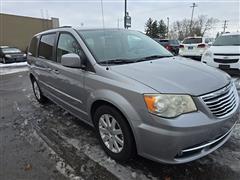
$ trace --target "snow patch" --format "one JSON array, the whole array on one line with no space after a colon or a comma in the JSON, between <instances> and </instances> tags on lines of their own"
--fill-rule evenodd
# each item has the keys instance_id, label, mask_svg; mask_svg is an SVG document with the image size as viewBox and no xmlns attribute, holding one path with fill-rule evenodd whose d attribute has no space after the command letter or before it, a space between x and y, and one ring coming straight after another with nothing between
<instances>
[{"instance_id":1,"label":"snow patch","mask_svg":"<svg viewBox=\"0 0 240 180\"><path fill-rule=\"evenodd\" d=\"M16 73L26 71L28 71L28 67L20 67L16 68L0 68L0 75L4 75Z\"/></svg>"},{"instance_id":2,"label":"snow patch","mask_svg":"<svg viewBox=\"0 0 240 180\"><path fill-rule=\"evenodd\" d=\"M32 134L30 135L32 136L36 139L43 144L43 145L47 150L52 160L53 158L56 162L56 167L57 171L67 178L71 180L83 180L83 178L79 176L76 176L75 173L74 169L69 165L66 163L65 163L64 159L63 159L59 156L58 155L45 141L41 138L35 130L34 130Z\"/></svg>"},{"instance_id":3,"label":"snow patch","mask_svg":"<svg viewBox=\"0 0 240 180\"><path fill-rule=\"evenodd\" d=\"M27 66L27 62L17 62L19 63L14 63L6 64L0 63L0 67L5 67L3 68L8 67L16 67L23 66Z\"/></svg>"},{"instance_id":4,"label":"snow patch","mask_svg":"<svg viewBox=\"0 0 240 180\"><path fill-rule=\"evenodd\" d=\"M137 180L149 179L149 178L154 180L156 178L150 175L147 178L143 173L139 172L135 172L132 168L128 166L124 166L118 163L116 163L116 161L112 159L108 156L104 152L99 145L91 145L91 149L89 146L89 144L84 144L81 139L75 139L69 138L61 134L61 137L69 144L70 144L78 150L80 151L84 151L84 152L89 158L98 163L116 176L120 179L125 180L130 180L139 179ZM85 171L85 166L82 166L80 171Z\"/></svg>"}]
</instances>

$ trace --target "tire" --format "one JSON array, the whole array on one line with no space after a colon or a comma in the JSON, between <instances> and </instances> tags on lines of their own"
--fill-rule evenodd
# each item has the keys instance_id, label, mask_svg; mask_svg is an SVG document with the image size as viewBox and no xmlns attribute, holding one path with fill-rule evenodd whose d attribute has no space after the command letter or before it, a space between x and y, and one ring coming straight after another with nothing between
<instances>
[{"instance_id":1,"label":"tire","mask_svg":"<svg viewBox=\"0 0 240 180\"><path fill-rule=\"evenodd\" d=\"M44 104L46 103L47 99L43 94L35 78L33 78L31 79L32 83L32 86L35 97L39 103Z\"/></svg>"},{"instance_id":2,"label":"tire","mask_svg":"<svg viewBox=\"0 0 240 180\"><path fill-rule=\"evenodd\" d=\"M96 109L93 118L95 125L97 133L98 138L102 147L107 154L108 155L113 159L117 161L121 161L124 162L134 157L136 153L136 148L134 139L130 128L124 116L115 108L111 106L107 105L103 105ZM111 126L107 125L107 119L109 119L109 125L111 122ZM105 126L103 122L103 120L105 122Z\"/></svg>"}]
</instances>

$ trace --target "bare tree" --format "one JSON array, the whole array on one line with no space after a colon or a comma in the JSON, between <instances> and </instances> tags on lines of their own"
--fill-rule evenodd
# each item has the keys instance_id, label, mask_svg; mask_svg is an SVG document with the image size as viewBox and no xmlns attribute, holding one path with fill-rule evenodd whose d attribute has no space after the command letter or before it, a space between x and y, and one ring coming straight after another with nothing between
<instances>
[{"instance_id":1,"label":"bare tree","mask_svg":"<svg viewBox=\"0 0 240 180\"><path fill-rule=\"evenodd\" d=\"M218 21L219 23L219 20L215 18L207 18L207 16L205 15L201 15L201 17L200 15L195 23L197 24L195 26L200 36L201 34L201 36L205 35L206 32L214 28L215 25Z\"/></svg>"},{"instance_id":2,"label":"bare tree","mask_svg":"<svg viewBox=\"0 0 240 180\"><path fill-rule=\"evenodd\" d=\"M193 35L200 36L204 36L205 34L205 33L214 28L215 24L219 21L217 19L213 18L209 18L203 14L196 19L192 21L192 25L191 26L192 28L190 33L190 28L191 20L189 19L184 19L180 21L176 21L172 24L170 32L170 37L176 37L176 36L181 40L186 37L191 36L195 36Z\"/></svg>"}]
</instances>

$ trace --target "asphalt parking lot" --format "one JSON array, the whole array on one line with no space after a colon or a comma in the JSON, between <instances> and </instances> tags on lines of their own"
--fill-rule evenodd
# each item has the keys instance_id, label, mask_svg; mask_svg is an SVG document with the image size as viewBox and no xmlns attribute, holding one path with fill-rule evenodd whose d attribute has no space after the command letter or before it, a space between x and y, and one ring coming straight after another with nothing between
<instances>
[{"instance_id":1,"label":"asphalt parking lot","mask_svg":"<svg viewBox=\"0 0 240 180\"><path fill-rule=\"evenodd\" d=\"M40 105L35 99L32 91L30 82L26 71L21 72L1 75L0 90L1 101L0 106L1 111L0 124L0 180L19 179L86 179L163 179L167 180L174 179L227 179L229 180L240 179L240 121L236 126L232 136L228 142L221 148L209 155L193 162L179 165L167 165L154 162L141 157L137 157L130 162L123 164L118 163L106 156L98 143L93 129L80 121L56 105L50 102L45 106Z\"/></svg>"}]
</instances>

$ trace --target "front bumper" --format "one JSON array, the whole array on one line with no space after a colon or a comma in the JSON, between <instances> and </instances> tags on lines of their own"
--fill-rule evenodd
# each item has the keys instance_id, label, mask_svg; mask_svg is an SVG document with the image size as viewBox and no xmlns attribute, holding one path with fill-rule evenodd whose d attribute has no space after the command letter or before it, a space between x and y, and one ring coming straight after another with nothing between
<instances>
[{"instance_id":1,"label":"front bumper","mask_svg":"<svg viewBox=\"0 0 240 180\"><path fill-rule=\"evenodd\" d=\"M164 123L158 126L152 125L140 124L138 127L138 133L140 142L136 142L138 146L138 153L143 156L147 158L155 161L160 162L171 164L175 164L184 163L195 160L204 156L212 152L224 144L230 137L234 126L239 118L239 112L240 108L238 107L237 111L230 117L223 119L211 119L202 112L197 112L183 115L173 120L164 120L156 116L152 115L150 120L156 123L164 121Z\"/></svg>"},{"instance_id":2,"label":"front bumper","mask_svg":"<svg viewBox=\"0 0 240 180\"><path fill-rule=\"evenodd\" d=\"M239 77L240 71L240 59L238 62L234 63L218 63L213 60L213 58L205 57L203 56L201 60L204 64L205 63L210 66L214 67L219 68L219 64L220 65L227 65L230 67L228 68L220 68L222 70L232 75L238 75ZM236 59L235 56L234 58ZM239 58L238 56L237 58Z\"/></svg>"}]
</instances>

